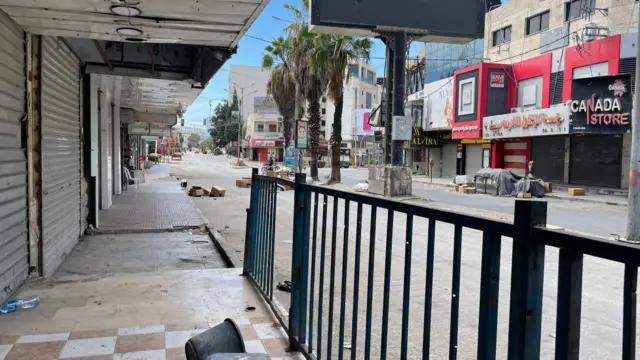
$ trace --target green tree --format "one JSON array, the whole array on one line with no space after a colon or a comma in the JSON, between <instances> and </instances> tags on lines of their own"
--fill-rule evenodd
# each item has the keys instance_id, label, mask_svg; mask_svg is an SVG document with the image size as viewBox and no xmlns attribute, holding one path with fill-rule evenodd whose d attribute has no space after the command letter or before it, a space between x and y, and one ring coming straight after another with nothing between
<instances>
[{"instance_id":1,"label":"green tree","mask_svg":"<svg viewBox=\"0 0 640 360\"><path fill-rule=\"evenodd\" d=\"M369 62L373 42L366 38L358 39L352 37L321 34L315 37L311 54L309 58L313 69L317 72L325 74L328 79L328 86L327 90L328 96L334 101L335 109L330 142L331 142L332 164L330 183L337 183L341 182L340 153L343 104L344 106L344 83L349 80L351 74L347 67L351 63L361 59Z\"/></svg>"},{"instance_id":2,"label":"green tree","mask_svg":"<svg viewBox=\"0 0 640 360\"><path fill-rule=\"evenodd\" d=\"M190 134L187 140L187 143L190 148L196 148L199 146L200 142L200 135L196 134L197 133L193 133L191 134Z\"/></svg>"},{"instance_id":3,"label":"green tree","mask_svg":"<svg viewBox=\"0 0 640 360\"><path fill-rule=\"evenodd\" d=\"M214 109L213 114L210 120L210 125L209 132L213 140L219 147L223 147L227 145L232 141L236 141L238 138L238 125L239 119L235 116L231 115L233 114L232 105L226 100L219 102Z\"/></svg>"}]
</instances>

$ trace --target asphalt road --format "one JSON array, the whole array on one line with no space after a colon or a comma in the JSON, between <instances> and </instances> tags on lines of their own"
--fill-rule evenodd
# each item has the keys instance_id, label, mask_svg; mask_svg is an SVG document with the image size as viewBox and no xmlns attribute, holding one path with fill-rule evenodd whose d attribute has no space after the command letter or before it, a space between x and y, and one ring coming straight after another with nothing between
<instances>
[{"instance_id":1,"label":"asphalt road","mask_svg":"<svg viewBox=\"0 0 640 360\"><path fill-rule=\"evenodd\" d=\"M381 320L386 250L386 211L378 210L376 237L372 238L363 230L361 254L357 257L354 244L357 212L355 204L350 205L348 221L343 201L337 208L336 256L331 255L333 200L327 203L328 212L326 253L321 257L322 230L317 232L315 281L314 325L318 325L319 288L323 289L322 303L324 307L322 318L323 358L327 358L327 338L333 334L333 358L341 346L346 356L350 355L349 347L357 347L357 359L363 359L365 309L369 270L373 271L372 320L372 359L379 358L381 343ZM619 359L621 352L623 266L586 256L584 263L580 359ZM227 191L225 198L194 198L195 203L212 224L224 234L226 243L241 259L243 253L246 209L249 205L249 189L235 188L235 179L250 175L250 169L232 169L226 157L187 154L182 162L170 164L174 176L188 179L189 184L205 186L222 185ZM438 223L436 230L431 343L431 359L448 359L453 253L453 226ZM478 316L481 237L480 232L464 229L463 234L460 304L460 322L456 347L459 359L476 358ZM569 229L603 236L624 231L626 208L550 199L548 222ZM415 220L414 225L410 276L409 359L421 358L424 302L427 221ZM397 213L392 231L389 313L388 359L399 359L399 351L405 264L408 260L405 241L406 217ZM495 218L507 219L512 212L514 200L483 195L465 195L418 185L413 188L416 195L429 199L425 204ZM293 208L293 192L278 193L275 245L275 282L290 279ZM541 337L541 359L552 358L554 353L558 259L557 250L550 248L546 250L543 313L543 325ZM506 359L511 258L511 239L503 238L502 246L498 326L498 359ZM342 182L352 185L367 176L363 169L345 169ZM342 266L346 262L345 325L340 327ZM368 230L371 224L369 209L366 205L363 210L362 227ZM354 261L358 257L361 261L358 288L354 284ZM289 293L276 291L276 298L288 309ZM330 299L334 300L333 328L328 329ZM352 344L351 331L354 318L358 320L357 340ZM369 264L368 252L375 243L375 260ZM330 282L330 265L336 265L333 287ZM319 286L320 266L324 265L324 285ZM353 311L356 289L359 293L359 306ZM345 336L344 343L338 342L342 328ZM321 169L320 177L328 173L328 169ZM343 254L345 241L348 254Z\"/></svg>"}]
</instances>

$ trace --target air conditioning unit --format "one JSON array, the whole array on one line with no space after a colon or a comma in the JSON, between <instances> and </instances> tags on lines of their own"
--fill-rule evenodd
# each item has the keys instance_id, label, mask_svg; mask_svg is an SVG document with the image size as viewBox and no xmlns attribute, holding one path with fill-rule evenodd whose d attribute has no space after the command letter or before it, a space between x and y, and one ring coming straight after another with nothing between
<instances>
[{"instance_id":1,"label":"air conditioning unit","mask_svg":"<svg viewBox=\"0 0 640 360\"><path fill-rule=\"evenodd\" d=\"M510 111L512 113L517 113L522 111L522 108L520 107L513 107L515 108L511 108Z\"/></svg>"},{"instance_id":2,"label":"air conditioning unit","mask_svg":"<svg viewBox=\"0 0 640 360\"><path fill-rule=\"evenodd\" d=\"M595 40L607 37L609 34L609 29L606 27L600 26L596 23L586 23L583 32L583 38L585 42L589 42Z\"/></svg>"},{"instance_id":3,"label":"air conditioning unit","mask_svg":"<svg viewBox=\"0 0 640 360\"><path fill-rule=\"evenodd\" d=\"M120 120L122 124L126 124L133 123L134 121L134 111L131 109L120 109Z\"/></svg>"}]
</instances>

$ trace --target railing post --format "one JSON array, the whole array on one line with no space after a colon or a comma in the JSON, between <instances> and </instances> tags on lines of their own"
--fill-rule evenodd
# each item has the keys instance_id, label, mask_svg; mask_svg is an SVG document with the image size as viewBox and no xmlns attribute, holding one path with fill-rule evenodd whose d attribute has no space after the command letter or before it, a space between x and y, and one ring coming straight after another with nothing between
<instances>
[{"instance_id":1,"label":"railing post","mask_svg":"<svg viewBox=\"0 0 640 360\"><path fill-rule=\"evenodd\" d=\"M257 216L255 216L258 207L259 195L256 177L258 170L257 168L252 168L251 192L250 195L250 207L247 211L247 225L245 241L245 249L243 269L243 275L254 275L256 274L251 274L254 270L253 266L255 262L255 253L256 231L257 227L256 224Z\"/></svg>"},{"instance_id":2,"label":"railing post","mask_svg":"<svg viewBox=\"0 0 640 360\"><path fill-rule=\"evenodd\" d=\"M305 281L305 273L304 264L308 262L308 253L303 250L308 247L309 231L304 232L309 222L309 213L310 205L302 186L306 181L306 174L302 173L295 174L294 197L293 241L292 248L292 268L291 281L292 285L291 296L291 307L289 311L289 338L290 350L298 350L297 348L304 340L304 325L306 322L306 293L307 289Z\"/></svg>"},{"instance_id":3,"label":"railing post","mask_svg":"<svg viewBox=\"0 0 640 360\"><path fill-rule=\"evenodd\" d=\"M516 233L513 240L509 327L508 346L508 360L536 360L540 357L541 323L544 270L545 249L543 244L533 237L532 232L535 225L546 225L547 209L547 203L540 201L530 201L518 200L515 204L514 225Z\"/></svg>"}]
</instances>

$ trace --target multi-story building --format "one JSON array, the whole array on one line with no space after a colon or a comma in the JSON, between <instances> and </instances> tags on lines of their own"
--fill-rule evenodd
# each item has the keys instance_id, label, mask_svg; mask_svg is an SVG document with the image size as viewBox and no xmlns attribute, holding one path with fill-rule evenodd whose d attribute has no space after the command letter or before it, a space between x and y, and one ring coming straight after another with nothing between
<instances>
[{"instance_id":1,"label":"multi-story building","mask_svg":"<svg viewBox=\"0 0 640 360\"><path fill-rule=\"evenodd\" d=\"M465 44L427 43L425 45L426 50L425 83L428 83L451 77L454 71L464 67L482 62L484 57L484 39L477 39Z\"/></svg>"},{"instance_id":2,"label":"multi-story building","mask_svg":"<svg viewBox=\"0 0 640 360\"><path fill-rule=\"evenodd\" d=\"M254 112L256 99L264 99L267 95L267 85L269 78L269 70L265 69L260 66L250 66L230 65L229 67L228 100L230 103L233 99L234 90L237 94L241 107L240 112L242 117L243 123L246 123L248 116Z\"/></svg>"},{"instance_id":3,"label":"multi-story building","mask_svg":"<svg viewBox=\"0 0 640 360\"><path fill-rule=\"evenodd\" d=\"M254 109L247 119L246 128L244 135L246 148L245 156L250 160L254 160L262 162L266 162L272 157L278 161L283 161L284 141L282 130L282 119L274 103L268 98L265 97L254 101Z\"/></svg>"}]
</instances>

